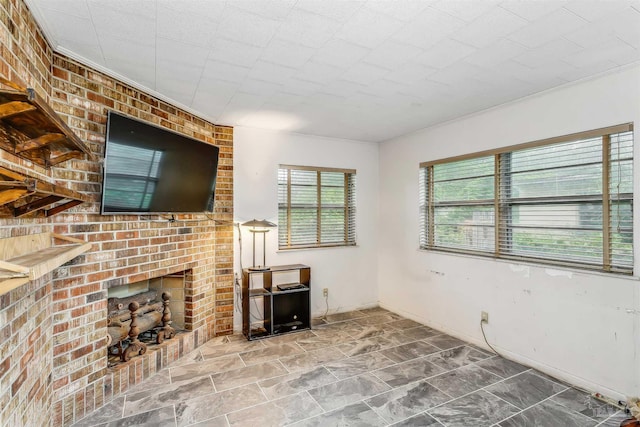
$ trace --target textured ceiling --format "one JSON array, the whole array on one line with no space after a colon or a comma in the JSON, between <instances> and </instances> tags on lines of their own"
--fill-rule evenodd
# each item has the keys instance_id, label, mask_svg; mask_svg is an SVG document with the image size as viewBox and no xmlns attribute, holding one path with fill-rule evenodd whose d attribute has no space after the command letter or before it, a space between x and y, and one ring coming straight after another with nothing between
<instances>
[{"instance_id":1,"label":"textured ceiling","mask_svg":"<svg viewBox=\"0 0 640 427\"><path fill-rule=\"evenodd\" d=\"M381 141L571 82L593 76L640 60L640 0L510 0L504 1L482 0L227 0L26 0L56 50L147 90L220 124L248 126L367 141Z\"/></svg>"}]
</instances>

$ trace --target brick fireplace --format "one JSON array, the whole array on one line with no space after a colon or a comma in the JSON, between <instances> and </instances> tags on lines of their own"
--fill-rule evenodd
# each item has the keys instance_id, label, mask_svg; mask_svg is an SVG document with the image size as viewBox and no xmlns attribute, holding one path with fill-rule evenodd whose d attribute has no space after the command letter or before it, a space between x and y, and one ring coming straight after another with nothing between
<instances>
[{"instance_id":1,"label":"brick fireplace","mask_svg":"<svg viewBox=\"0 0 640 427\"><path fill-rule=\"evenodd\" d=\"M44 232L54 232L92 242L91 250L50 273L0 296L0 425L39 425L68 426L103 405L130 387L216 335L231 333L233 328L233 128L213 124L51 50L23 0L0 0L0 76L35 89L91 149L99 160L103 157L107 109L111 109L218 146L221 150L213 218L199 214L179 215L174 223L161 216L99 215L102 173L100 161L74 159L47 170L0 150L0 165L8 165L27 175L53 181L92 196L92 201L49 218L0 219L0 238ZM115 368L109 368L106 341L107 289L127 284L144 281L187 271L189 285L184 287L184 332L179 339L165 341L158 349Z\"/></svg>"}]
</instances>

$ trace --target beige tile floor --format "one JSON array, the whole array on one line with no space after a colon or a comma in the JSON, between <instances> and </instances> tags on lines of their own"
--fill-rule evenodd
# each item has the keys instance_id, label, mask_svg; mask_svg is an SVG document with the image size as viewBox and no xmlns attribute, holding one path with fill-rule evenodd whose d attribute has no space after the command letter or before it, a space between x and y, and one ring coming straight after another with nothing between
<instances>
[{"instance_id":1,"label":"beige tile floor","mask_svg":"<svg viewBox=\"0 0 640 427\"><path fill-rule=\"evenodd\" d=\"M74 426L252 426L438 426L455 427L600 426L617 427L625 417L622 412L550 377L381 308L375 308L332 315L316 323L313 329L251 342L238 335L214 339L79 422Z\"/></svg>"}]
</instances>

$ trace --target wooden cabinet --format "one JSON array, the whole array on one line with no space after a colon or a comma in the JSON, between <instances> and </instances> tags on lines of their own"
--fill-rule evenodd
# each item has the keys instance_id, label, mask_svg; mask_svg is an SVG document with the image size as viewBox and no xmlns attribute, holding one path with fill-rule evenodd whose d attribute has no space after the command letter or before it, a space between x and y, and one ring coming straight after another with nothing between
<instances>
[{"instance_id":1,"label":"wooden cabinet","mask_svg":"<svg viewBox=\"0 0 640 427\"><path fill-rule=\"evenodd\" d=\"M310 267L302 264L274 266L267 270L258 270L244 269L242 283L243 334L250 340L291 332L309 329L311 324L310 313Z\"/></svg>"}]
</instances>

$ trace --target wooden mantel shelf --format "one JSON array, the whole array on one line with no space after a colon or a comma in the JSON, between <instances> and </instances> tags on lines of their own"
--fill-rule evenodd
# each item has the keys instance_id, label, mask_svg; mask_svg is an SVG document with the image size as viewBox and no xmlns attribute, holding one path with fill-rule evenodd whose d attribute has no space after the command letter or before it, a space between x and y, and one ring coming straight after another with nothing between
<instances>
[{"instance_id":1,"label":"wooden mantel shelf","mask_svg":"<svg viewBox=\"0 0 640 427\"><path fill-rule=\"evenodd\" d=\"M34 213L47 217L57 214L81 203L90 201L89 197L81 193L45 181L27 177L21 174L0 166L0 218L21 217Z\"/></svg>"},{"instance_id":2,"label":"wooden mantel shelf","mask_svg":"<svg viewBox=\"0 0 640 427\"><path fill-rule=\"evenodd\" d=\"M53 233L42 233L38 234L0 239L0 294L3 294L29 281L41 277L90 249L92 244L81 240ZM61 241L66 244L57 246L54 241Z\"/></svg>"},{"instance_id":3,"label":"wooden mantel shelf","mask_svg":"<svg viewBox=\"0 0 640 427\"><path fill-rule=\"evenodd\" d=\"M90 159L94 158L88 147L68 126L45 101L37 95L33 89L22 87L0 76L0 84L12 88L8 90L0 90L0 148L22 158L26 159L46 168L74 158L80 157L86 154Z\"/></svg>"}]
</instances>

